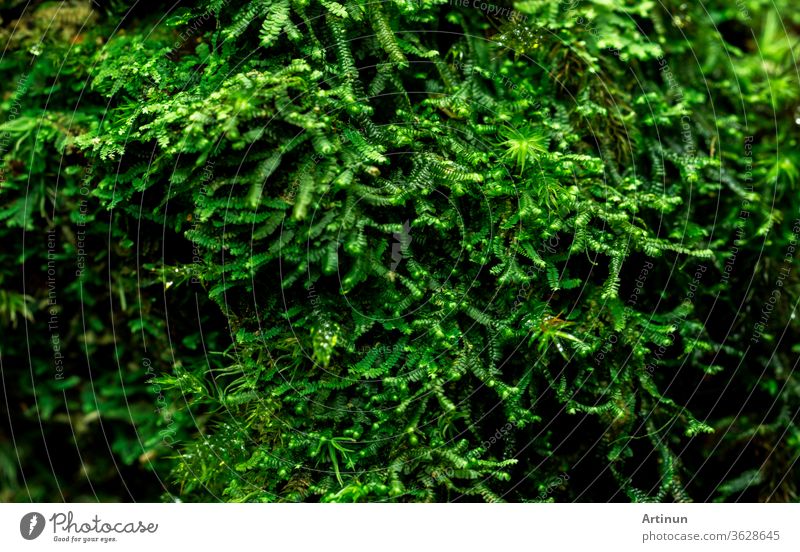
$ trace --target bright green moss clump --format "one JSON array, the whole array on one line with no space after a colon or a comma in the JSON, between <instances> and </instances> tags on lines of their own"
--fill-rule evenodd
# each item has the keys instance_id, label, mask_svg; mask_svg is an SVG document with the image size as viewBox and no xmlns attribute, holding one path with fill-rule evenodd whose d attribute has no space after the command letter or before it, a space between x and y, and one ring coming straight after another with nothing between
<instances>
[{"instance_id":1,"label":"bright green moss clump","mask_svg":"<svg viewBox=\"0 0 800 552\"><path fill-rule=\"evenodd\" d=\"M6 83L1 217L5 224L0 280L4 359L14 358L3 379L24 382L14 397L43 402L26 419L89 424L76 438L79 450L90 445L96 423L113 428L108 457L132 471L121 478L150 477L145 495L186 500L271 501L577 501L795 500L799 479L792 467L800 451L798 382L792 374L797 290L797 118L800 90L793 59L797 23L786 1L779 16L767 2L522 2L489 9L440 1L332 2L325 0L214 1L157 13L113 2L103 11L80 2L64 4L55 29L42 24L49 2L0 11L9 48L0 65ZM51 306L63 348L63 371L53 375ZM109 465L99 464L92 474L117 495L122 492ZM20 473L7 469L11 499L25 499ZM62 473L73 493L86 493L84 477ZM39 497L53 498L53 480L42 477ZM33 444L25 462L42 456Z\"/></svg>"}]
</instances>

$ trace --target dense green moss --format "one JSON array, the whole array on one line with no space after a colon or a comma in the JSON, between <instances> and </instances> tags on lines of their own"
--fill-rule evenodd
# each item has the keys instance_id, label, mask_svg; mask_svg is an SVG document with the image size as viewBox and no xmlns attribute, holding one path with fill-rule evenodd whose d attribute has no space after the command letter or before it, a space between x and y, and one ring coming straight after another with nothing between
<instances>
[{"instance_id":1,"label":"dense green moss","mask_svg":"<svg viewBox=\"0 0 800 552\"><path fill-rule=\"evenodd\" d=\"M295 0L211 0L157 13L116 1L101 9L81 1L4 7L2 186L3 268L0 273L3 378L12 416L1 424L4 499L148 498L246 501L796 500L799 386L793 374L798 220L796 122L800 93L794 55L798 24L787 2L729 2L525 1L512 5L413 0L380 3ZM74 449L74 460L48 464L48 448Z\"/></svg>"}]
</instances>

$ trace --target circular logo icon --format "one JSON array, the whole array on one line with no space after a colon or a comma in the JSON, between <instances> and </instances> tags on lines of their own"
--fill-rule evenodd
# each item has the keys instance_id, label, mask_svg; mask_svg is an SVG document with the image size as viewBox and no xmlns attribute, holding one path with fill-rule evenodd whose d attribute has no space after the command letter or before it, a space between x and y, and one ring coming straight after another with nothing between
<instances>
[{"instance_id":1,"label":"circular logo icon","mask_svg":"<svg viewBox=\"0 0 800 552\"><path fill-rule=\"evenodd\" d=\"M40 536L45 527L45 517L40 513L34 511L23 516L20 522L20 532L23 538L27 540L33 540Z\"/></svg>"}]
</instances>

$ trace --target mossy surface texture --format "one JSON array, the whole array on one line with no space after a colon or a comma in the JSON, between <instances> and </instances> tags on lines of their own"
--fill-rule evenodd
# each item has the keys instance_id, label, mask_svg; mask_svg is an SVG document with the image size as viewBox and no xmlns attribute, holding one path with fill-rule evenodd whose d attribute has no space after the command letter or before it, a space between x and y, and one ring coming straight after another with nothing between
<instances>
[{"instance_id":1,"label":"mossy surface texture","mask_svg":"<svg viewBox=\"0 0 800 552\"><path fill-rule=\"evenodd\" d=\"M592 0L492 3L431 0L216 0L158 4L74 1L1 3L0 112L0 363L8 415L0 416L0 501L118 500L375 502L798 501L799 473L798 286L800 78L796 64L800 18L789 0L722 2Z\"/></svg>"}]
</instances>

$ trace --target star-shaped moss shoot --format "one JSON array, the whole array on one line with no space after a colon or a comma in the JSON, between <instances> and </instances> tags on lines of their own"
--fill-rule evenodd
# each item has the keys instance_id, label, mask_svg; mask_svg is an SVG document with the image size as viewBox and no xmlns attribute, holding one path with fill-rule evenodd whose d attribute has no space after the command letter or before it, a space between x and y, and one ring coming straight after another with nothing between
<instances>
[{"instance_id":1,"label":"star-shaped moss shoot","mask_svg":"<svg viewBox=\"0 0 800 552\"><path fill-rule=\"evenodd\" d=\"M527 125L523 127L517 128L505 126L500 129L500 133L504 140L499 145L507 150L502 156L503 159L512 159L515 165L519 167L520 175L524 172L526 163L529 159L535 161L539 159L541 155L548 151L549 138L543 131Z\"/></svg>"}]
</instances>

